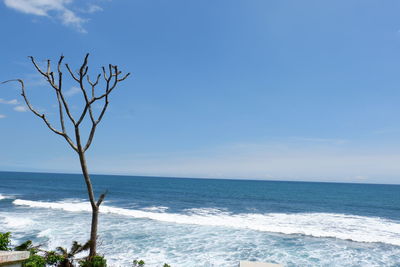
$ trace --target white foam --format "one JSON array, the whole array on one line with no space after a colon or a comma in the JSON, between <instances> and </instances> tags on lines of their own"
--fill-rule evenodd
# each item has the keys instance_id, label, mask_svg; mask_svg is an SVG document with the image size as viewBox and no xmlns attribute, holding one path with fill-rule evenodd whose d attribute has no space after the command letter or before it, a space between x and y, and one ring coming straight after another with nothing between
<instances>
[{"instance_id":1,"label":"white foam","mask_svg":"<svg viewBox=\"0 0 400 267\"><path fill-rule=\"evenodd\" d=\"M0 194L0 200L9 199L15 198L12 196Z\"/></svg>"},{"instance_id":2,"label":"white foam","mask_svg":"<svg viewBox=\"0 0 400 267\"><path fill-rule=\"evenodd\" d=\"M361 242L380 242L400 246L400 223L383 218L329 213L296 213L292 214L276 213L258 214L254 213L232 214L228 212L214 209L191 209L185 214L146 211L120 208L104 205L100 209L101 213L115 214L129 217L150 219L170 223L199 225L210 226L219 226L223 227L289 234L299 234L317 237L328 237ZM90 212L91 210L89 203L83 202L79 203L66 201L60 202L45 202L16 199L12 202L16 205L21 205L35 208L58 209L73 212Z\"/></svg>"},{"instance_id":3,"label":"white foam","mask_svg":"<svg viewBox=\"0 0 400 267\"><path fill-rule=\"evenodd\" d=\"M25 227L32 224L33 222L30 218L22 217L23 216L16 217L8 216L4 216L4 220L5 226L13 229L17 229L20 228Z\"/></svg>"},{"instance_id":4,"label":"white foam","mask_svg":"<svg viewBox=\"0 0 400 267\"><path fill-rule=\"evenodd\" d=\"M164 212L170 208L163 206L150 206L152 207L147 207L140 209L146 211L160 212Z\"/></svg>"}]
</instances>

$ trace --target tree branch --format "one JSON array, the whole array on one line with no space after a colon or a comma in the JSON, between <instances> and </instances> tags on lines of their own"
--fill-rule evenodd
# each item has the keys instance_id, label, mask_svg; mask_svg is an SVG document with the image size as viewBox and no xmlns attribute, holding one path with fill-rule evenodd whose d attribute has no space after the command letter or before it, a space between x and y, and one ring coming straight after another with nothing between
<instances>
[{"instance_id":1,"label":"tree branch","mask_svg":"<svg viewBox=\"0 0 400 267\"><path fill-rule=\"evenodd\" d=\"M47 61L47 73L44 73L36 63L34 58L31 56L28 58L30 58L33 64L38 71L40 73L45 77L53 89L54 89L59 92L60 97L66 112L69 118L74 125L75 125L75 120L70 112L68 105L61 91L61 79L59 76L59 85L57 86L54 81L54 76L53 71L49 73L50 69L50 60ZM61 68L62 59L65 57L61 56L59 61L58 68L59 74L61 73L60 66ZM72 72L71 75L73 75Z\"/></svg>"},{"instance_id":2,"label":"tree branch","mask_svg":"<svg viewBox=\"0 0 400 267\"><path fill-rule=\"evenodd\" d=\"M79 79L75 77L75 76L71 70L68 64L65 64L66 67L72 77L75 81L79 82Z\"/></svg>"},{"instance_id":3,"label":"tree branch","mask_svg":"<svg viewBox=\"0 0 400 267\"><path fill-rule=\"evenodd\" d=\"M86 151L91 145L98 125L103 118L109 105L109 101L108 97L110 94L116 87L118 83L125 80L130 74L130 73L125 74L121 79L120 76L123 72L119 71L117 65L108 64L108 70L104 67L102 67L102 74L98 74L95 81L91 81L88 74L88 63L89 53L87 53L76 75L67 63L65 66L69 73L74 80L79 83L80 87L85 103L84 109L76 122L70 111L68 103L63 93L62 88L63 74L61 70L62 64L64 57L62 54L60 57L57 66L58 78L57 85L56 83L54 74L51 70L51 61L47 59L47 67L46 71L43 71L32 56L29 57L37 71L43 76L44 76L56 93L57 98L61 131L57 130L51 125L46 116L33 108L25 94L25 88L22 80L11 80L21 82L23 98L28 107L34 114L42 119L51 131L59 135L63 136L74 150L77 151L79 145L75 145L67 135L66 130L64 116L64 110L75 128L80 127L88 112L92 125L85 147L80 149ZM92 108L92 104L104 98L104 104L100 112L99 116L95 119ZM104 93L99 96L95 96L95 89L102 75L106 84ZM84 80L85 76L91 87L90 98L85 87Z\"/></svg>"},{"instance_id":4,"label":"tree branch","mask_svg":"<svg viewBox=\"0 0 400 267\"><path fill-rule=\"evenodd\" d=\"M108 190L105 191L105 192L101 194L96 204L97 206L98 208L104 200L104 199L106 196L108 192Z\"/></svg>"},{"instance_id":5,"label":"tree branch","mask_svg":"<svg viewBox=\"0 0 400 267\"><path fill-rule=\"evenodd\" d=\"M88 62L89 53L87 53L85 57L84 61L80 69L79 74L79 82L80 88L83 94L86 104L84 109L76 125L79 126L80 124L83 120L86 115L86 114L89 109L89 115L93 123L94 123L94 119L91 105L83 82L85 75L87 74L88 68L87 64ZM92 94L94 94L94 89L92 86Z\"/></svg>"},{"instance_id":6,"label":"tree branch","mask_svg":"<svg viewBox=\"0 0 400 267\"><path fill-rule=\"evenodd\" d=\"M58 68L57 66L58 74L58 80L59 78L58 85L58 90L56 90L58 104L59 110L59 114L60 122L62 129L63 133L66 133L66 130L64 121L63 106L61 97L62 85L62 74L61 67L62 61L64 57L62 54L58 62Z\"/></svg>"},{"instance_id":7,"label":"tree branch","mask_svg":"<svg viewBox=\"0 0 400 267\"><path fill-rule=\"evenodd\" d=\"M31 59L31 60L34 66L40 74L41 74L47 78L47 74L43 72L40 68L36 63L33 57L31 56L28 57Z\"/></svg>"},{"instance_id":8,"label":"tree branch","mask_svg":"<svg viewBox=\"0 0 400 267\"><path fill-rule=\"evenodd\" d=\"M33 107L30 103L27 97L25 92L25 88L23 80L19 79L15 79L11 80L8 80L0 83L3 84L13 81L19 82L21 85L21 94L26 104L31 111L37 116L42 119L49 129L55 133L65 138L71 147L76 151L77 151L77 147L75 145L66 133L64 132L59 131L54 128L47 119L45 115L40 113L36 110Z\"/></svg>"}]
</instances>

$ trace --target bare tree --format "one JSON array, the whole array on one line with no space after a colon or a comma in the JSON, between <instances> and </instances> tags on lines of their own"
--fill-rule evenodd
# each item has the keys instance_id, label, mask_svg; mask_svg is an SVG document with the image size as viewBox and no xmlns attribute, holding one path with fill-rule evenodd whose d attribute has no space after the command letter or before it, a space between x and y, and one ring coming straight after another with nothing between
<instances>
[{"instance_id":1,"label":"bare tree","mask_svg":"<svg viewBox=\"0 0 400 267\"><path fill-rule=\"evenodd\" d=\"M84 100L84 106L80 115L76 119L72 114L63 90L63 62L64 56L61 56L58 61L56 73L51 70L51 61L47 59L47 66L46 70L41 69L33 57L29 57L37 71L45 78L48 83L55 91L57 100L60 125L61 130L57 130L50 122L44 113L40 112L32 106L26 94L23 80L19 79L9 80L4 82L16 81L21 84L22 96L30 111L43 120L43 121L51 131L64 138L69 145L78 155L80 162L82 172L86 185L88 195L92 210L92 215L90 239L90 246L89 259L96 255L97 233L99 208L103 201L107 192L103 193L96 199L87 166L85 153L91 145L98 125L101 121L109 105L109 95L116 87L118 83L126 79L131 73L122 76L118 66L109 64L107 69L102 66L102 73L98 74L94 81L90 79L88 73L88 60L89 54L86 55L82 64L77 72L72 71L69 65L65 63L65 66L73 80L78 83ZM85 140L81 137L82 123L88 115L92 124L88 136ZM99 84L101 76L104 80L105 89L101 94L96 95L96 88ZM93 104L99 101L103 103L99 113L96 117L93 111ZM66 117L69 119L73 126L73 136L68 133L64 118Z\"/></svg>"}]
</instances>

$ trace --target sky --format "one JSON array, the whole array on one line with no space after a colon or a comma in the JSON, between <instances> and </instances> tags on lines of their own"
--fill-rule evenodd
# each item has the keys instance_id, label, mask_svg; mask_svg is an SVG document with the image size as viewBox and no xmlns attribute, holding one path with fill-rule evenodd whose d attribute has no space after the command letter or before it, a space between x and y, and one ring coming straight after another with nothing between
<instances>
[{"instance_id":1,"label":"sky","mask_svg":"<svg viewBox=\"0 0 400 267\"><path fill-rule=\"evenodd\" d=\"M133 75L120 83L110 97L110 106L98 129L91 148L87 154L89 170L94 173L157 176L370 183L400 183L400 2L371 0L300 1L278 0L197 0L0 0L0 81L17 78L25 80L27 93L34 107L46 114L55 127L59 128L55 94L30 63L28 56L34 56L42 67L48 58L55 62L64 54L66 62L78 70L86 53L90 53L89 73L93 77L110 63ZM78 157L62 138L49 131L40 119L26 109L17 83L0 85L0 171L80 172ZM74 83L65 77L64 90L75 115L82 106L82 96Z\"/></svg>"}]
</instances>

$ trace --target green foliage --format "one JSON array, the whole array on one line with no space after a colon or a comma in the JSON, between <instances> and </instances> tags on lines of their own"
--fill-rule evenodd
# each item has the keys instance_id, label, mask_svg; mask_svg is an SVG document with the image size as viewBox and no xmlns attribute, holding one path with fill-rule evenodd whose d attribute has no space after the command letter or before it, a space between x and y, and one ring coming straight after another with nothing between
<instances>
[{"instance_id":1,"label":"green foliage","mask_svg":"<svg viewBox=\"0 0 400 267\"><path fill-rule=\"evenodd\" d=\"M75 266L74 261L76 254L89 249L89 241L82 245L75 241L72 244L70 251L61 247L57 247L55 251L46 251L39 249L39 246L34 246L31 240L28 240L17 246L15 246L13 250L18 251L30 251L30 257L23 263L22 267L44 267L48 266L67 267L71 267ZM79 266L84 267L107 267L106 259L102 256L96 255L91 260L87 259L79 260ZM12 250L10 243L11 233L9 232L4 233L0 232L0 250ZM142 260L133 260L133 267L144 267L146 263ZM165 263L162 267L171 267L170 265Z\"/></svg>"},{"instance_id":2,"label":"green foliage","mask_svg":"<svg viewBox=\"0 0 400 267\"><path fill-rule=\"evenodd\" d=\"M90 240L83 245L77 242L78 241L73 241L70 251L66 256L69 258L73 258L76 254L80 253L80 252L89 250L90 244ZM56 249L60 249L66 252L67 252L67 250L59 247L59 248Z\"/></svg>"},{"instance_id":3,"label":"green foliage","mask_svg":"<svg viewBox=\"0 0 400 267\"><path fill-rule=\"evenodd\" d=\"M23 263L23 267L44 267L46 266L46 262L45 258L39 255L33 254Z\"/></svg>"},{"instance_id":4,"label":"green foliage","mask_svg":"<svg viewBox=\"0 0 400 267\"><path fill-rule=\"evenodd\" d=\"M28 240L15 247L14 248L15 251L29 251L30 253L30 257L26 260L24 261L22 266L27 267L45 267L46 265L46 261L45 257L36 254L39 252L39 246L33 246L32 241Z\"/></svg>"},{"instance_id":5,"label":"green foliage","mask_svg":"<svg viewBox=\"0 0 400 267\"><path fill-rule=\"evenodd\" d=\"M145 264L146 263L142 260L133 260L133 267L143 267Z\"/></svg>"},{"instance_id":6,"label":"green foliage","mask_svg":"<svg viewBox=\"0 0 400 267\"><path fill-rule=\"evenodd\" d=\"M89 241L87 242L83 245L79 244L77 241L73 241L72 245L69 252L66 248L61 247L57 247L55 252L53 253L63 259L59 262L59 267L65 267L74 266L74 263L75 255L83 251L85 251L89 249L89 245L90 245Z\"/></svg>"},{"instance_id":7,"label":"green foliage","mask_svg":"<svg viewBox=\"0 0 400 267\"><path fill-rule=\"evenodd\" d=\"M9 232L4 233L0 232L0 251L2 250L4 251L11 250L10 246L11 240L10 242L11 233Z\"/></svg>"},{"instance_id":8,"label":"green foliage","mask_svg":"<svg viewBox=\"0 0 400 267\"><path fill-rule=\"evenodd\" d=\"M58 265L66 259L63 256L58 254L54 251L47 251L45 254L45 259L47 264L52 265Z\"/></svg>"},{"instance_id":9,"label":"green foliage","mask_svg":"<svg viewBox=\"0 0 400 267\"><path fill-rule=\"evenodd\" d=\"M25 251L29 250L33 248L32 243L32 241L30 240L28 240L15 247L14 248L15 251Z\"/></svg>"},{"instance_id":10,"label":"green foliage","mask_svg":"<svg viewBox=\"0 0 400 267\"><path fill-rule=\"evenodd\" d=\"M40 245L38 246L33 246L32 241L30 240L28 240L15 247L14 248L15 251L28 251L32 254L31 255L35 254L39 252L39 249Z\"/></svg>"},{"instance_id":11,"label":"green foliage","mask_svg":"<svg viewBox=\"0 0 400 267\"><path fill-rule=\"evenodd\" d=\"M106 267L107 265L106 260L104 257L97 255L90 260L88 258L87 260L83 260L79 261L80 266L83 267Z\"/></svg>"}]
</instances>

